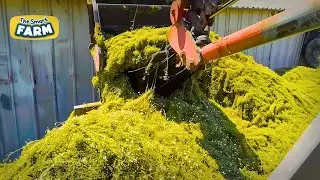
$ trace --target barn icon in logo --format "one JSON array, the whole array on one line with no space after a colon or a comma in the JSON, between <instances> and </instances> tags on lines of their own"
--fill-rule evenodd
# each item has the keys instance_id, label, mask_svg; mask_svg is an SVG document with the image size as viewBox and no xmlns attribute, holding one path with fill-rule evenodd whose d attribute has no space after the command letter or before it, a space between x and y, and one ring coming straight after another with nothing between
<instances>
[{"instance_id":1,"label":"barn icon in logo","mask_svg":"<svg viewBox=\"0 0 320 180\"><path fill-rule=\"evenodd\" d=\"M45 40L54 39L58 37L59 33L59 22L57 18L53 16L39 15L25 15L21 16L16 16L11 18L10 23L10 33L11 37L15 39L26 40Z\"/></svg>"}]
</instances>

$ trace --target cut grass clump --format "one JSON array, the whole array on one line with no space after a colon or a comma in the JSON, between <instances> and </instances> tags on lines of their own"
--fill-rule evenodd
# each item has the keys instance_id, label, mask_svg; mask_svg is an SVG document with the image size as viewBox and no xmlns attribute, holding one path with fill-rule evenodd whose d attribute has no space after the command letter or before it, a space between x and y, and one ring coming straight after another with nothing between
<instances>
[{"instance_id":1,"label":"cut grass clump","mask_svg":"<svg viewBox=\"0 0 320 180\"><path fill-rule=\"evenodd\" d=\"M306 75L312 77L313 82L307 83L310 87L302 89L297 87L298 83L291 83L299 74L289 71L288 74L283 77L279 76L268 68L257 64L252 57L248 57L240 53L222 59L213 64L212 73L212 81L210 94L212 98L224 107L230 107L237 111L237 115L243 119L248 121L252 124L262 127L266 127L275 123L275 125L282 122L286 122L299 117L307 117L311 115L314 116L318 111L319 104L315 103L313 99L317 99L316 95L320 92L313 89L316 94L311 94L304 92L306 89L317 88L317 82L319 82L316 70L308 72L307 67L304 73L310 73ZM301 72L300 67L291 71L296 71Z\"/></svg>"},{"instance_id":2,"label":"cut grass clump","mask_svg":"<svg viewBox=\"0 0 320 180\"><path fill-rule=\"evenodd\" d=\"M253 58L240 53L219 60L212 64L212 82L210 92L210 96L223 107L222 109L237 127L238 130L245 135L246 140L249 145L260 158L262 167L265 172L259 177L266 178L274 170L308 125L320 111L320 68L314 69L303 67L298 67L291 70L280 76L268 68L254 62ZM254 173L243 170L244 174L251 177Z\"/></svg>"},{"instance_id":3,"label":"cut grass clump","mask_svg":"<svg viewBox=\"0 0 320 180\"><path fill-rule=\"evenodd\" d=\"M105 53L105 59L107 59L107 63L104 71L110 75L115 76L126 71L126 70L139 68L147 65L150 60L152 55L157 52L166 45L166 34L169 28L159 28L145 27L138 30L133 31L129 31L116 36L104 41L104 44L100 43L103 38L101 38L101 34L95 37L96 39L100 39L99 45L108 50Z\"/></svg>"},{"instance_id":4,"label":"cut grass clump","mask_svg":"<svg viewBox=\"0 0 320 180\"><path fill-rule=\"evenodd\" d=\"M165 114L168 120L180 123L195 123L200 125L204 138L200 141L200 145L215 159L219 165L221 173L228 179L243 179L240 169L246 168L257 173L262 173L262 170L260 166L260 161L257 155L251 149L248 145L242 133L240 133L232 122L221 110L216 103L207 98L201 89L198 80L193 77L187 81L183 90L177 92L167 99L158 99L157 103L160 108Z\"/></svg>"},{"instance_id":5,"label":"cut grass clump","mask_svg":"<svg viewBox=\"0 0 320 180\"><path fill-rule=\"evenodd\" d=\"M106 58L105 68L94 76L92 80L93 86L101 90L101 95L103 99L108 95L110 91L115 92L119 95L123 97L129 98L134 96L133 90L130 86L129 82L128 77L124 76L124 73L129 70L134 70L143 67L151 66L153 62L151 61L152 55L158 52L166 46L166 33L168 30L168 28L159 28L145 27L141 29L123 33L114 37L107 39L104 38L98 26L96 26L95 31L95 38L97 43L101 48L106 50L102 52L105 60Z\"/></svg>"},{"instance_id":6,"label":"cut grass clump","mask_svg":"<svg viewBox=\"0 0 320 180\"><path fill-rule=\"evenodd\" d=\"M224 179L218 171L218 167L215 161L197 142L203 138L199 125L192 123L177 123L168 121L155 109L148 103L153 96L151 90L134 100L120 100L106 103L98 110L94 110L84 116L74 117L69 118L62 127L54 129L42 140L30 143L25 147L20 158L12 164L6 165L5 173L0 175L0 179L108 179L134 179L139 178L148 179L152 178L183 179Z\"/></svg>"},{"instance_id":7,"label":"cut grass clump","mask_svg":"<svg viewBox=\"0 0 320 180\"><path fill-rule=\"evenodd\" d=\"M198 71L185 81L181 89L177 89L167 98L160 97L150 89L141 94L134 93L126 71L149 67L154 63L150 60L154 53L161 51L165 47L168 28L143 28L108 38L103 37L101 32L96 31L95 36L98 44L102 48L106 66L92 80L93 84L102 91L103 104L99 109L91 111L85 115L75 117L71 115L63 126L52 130L41 140L32 142L24 147L21 157L14 162L0 165L0 179L165 179L266 179L277 166L315 116L320 112L320 69L312 69L304 67L297 67L280 76L268 68L256 63L253 58L240 53L217 60L202 71ZM211 33L210 38L219 39L217 35Z\"/></svg>"},{"instance_id":8,"label":"cut grass clump","mask_svg":"<svg viewBox=\"0 0 320 180\"><path fill-rule=\"evenodd\" d=\"M104 50L103 55L106 60L103 64L106 64L103 70L98 73L92 80L93 85L101 90L102 98L107 97L106 95L110 91L117 91L118 94L123 97L129 98L134 96L132 87L130 87L128 77L124 77L123 75L130 70L143 73L136 76L140 78L135 80L138 84L143 78L146 79L145 75L149 75L150 80L152 84L153 78L150 74L158 71L158 76L162 75L169 76L174 74L176 60L174 55L170 54L169 63L164 63L160 64L166 68L162 69L154 68L159 66L159 58L155 57L156 54L164 50L168 44L166 35L169 29L168 27L160 28L146 27L136 30L125 32L109 39L105 38L98 25L95 28L94 36L98 45ZM215 33L211 32L209 37L214 41L220 37ZM169 64L174 65L174 70L169 68ZM162 61L165 57L160 57ZM173 51L167 52L172 53Z\"/></svg>"}]
</instances>

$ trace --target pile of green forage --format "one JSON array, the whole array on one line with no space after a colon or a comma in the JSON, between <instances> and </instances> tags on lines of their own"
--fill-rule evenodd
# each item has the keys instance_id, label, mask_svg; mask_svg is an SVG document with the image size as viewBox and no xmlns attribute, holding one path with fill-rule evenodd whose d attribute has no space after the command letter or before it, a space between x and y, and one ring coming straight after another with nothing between
<instances>
[{"instance_id":1,"label":"pile of green forage","mask_svg":"<svg viewBox=\"0 0 320 180\"><path fill-rule=\"evenodd\" d=\"M0 164L0 179L190 179L266 179L277 166L305 129L320 111L320 69L298 67L290 70L281 76L264 66L256 63L253 58L240 53L220 59L190 77L184 84L183 88L177 90L167 98L160 97L150 89L140 95L134 92L125 73L130 69L147 68L151 65L150 60L151 56L162 49L166 44L166 34L168 28L154 28L148 27L128 32L106 39L97 28L95 34L97 42L104 52L106 67L93 78L93 85L101 89L103 104L100 108L81 116L70 116L63 126L52 129L43 139L29 143L24 147L20 158L10 163ZM211 33L212 40L219 39L218 35Z\"/></svg>"}]
</instances>

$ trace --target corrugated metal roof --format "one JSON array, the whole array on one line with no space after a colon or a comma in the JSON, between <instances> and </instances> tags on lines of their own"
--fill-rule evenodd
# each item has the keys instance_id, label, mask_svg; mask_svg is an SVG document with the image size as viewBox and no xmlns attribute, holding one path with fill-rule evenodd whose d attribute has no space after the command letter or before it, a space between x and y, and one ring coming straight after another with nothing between
<instances>
[{"instance_id":1,"label":"corrugated metal roof","mask_svg":"<svg viewBox=\"0 0 320 180\"><path fill-rule=\"evenodd\" d=\"M304 0L240 0L233 5L230 7L239 8L247 8L264 9L283 10L291 7L295 5L300 3L304 3Z\"/></svg>"}]
</instances>

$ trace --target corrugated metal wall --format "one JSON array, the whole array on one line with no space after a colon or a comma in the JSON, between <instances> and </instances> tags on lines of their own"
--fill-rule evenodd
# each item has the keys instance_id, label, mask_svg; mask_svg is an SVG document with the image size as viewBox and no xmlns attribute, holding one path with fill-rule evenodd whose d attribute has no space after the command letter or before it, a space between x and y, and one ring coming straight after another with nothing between
<instances>
[{"instance_id":1,"label":"corrugated metal wall","mask_svg":"<svg viewBox=\"0 0 320 180\"><path fill-rule=\"evenodd\" d=\"M86 0L0 0L0 159L3 159L5 155L20 148L28 141L43 137L47 128L53 128L54 124L65 120L73 109L73 106L87 102L93 102L96 98L96 93L91 84L91 80L93 73L93 64L88 50L88 46L90 42L89 31L89 24ZM8 33L8 24L12 16L30 14L53 15L59 18L60 24L60 34L58 38L54 40L40 41L24 41L12 39Z\"/></svg>"},{"instance_id":2,"label":"corrugated metal wall","mask_svg":"<svg viewBox=\"0 0 320 180\"><path fill-rule=\"evenodd\" d=\"M299 64L300 54L304 38L304 34L300 34L284 39L271 43L266 44L258 47L247 50L243 53L254 56L258 63L260 63L273 69L296 66ZM248 26L256 23L273 15L276 11L269 10L247 9L230 8L217 16L215 20L215 24L213 28L215 32L222 36L226 36L236 31L244 28Z\"/></svg>"}]
</instances>

